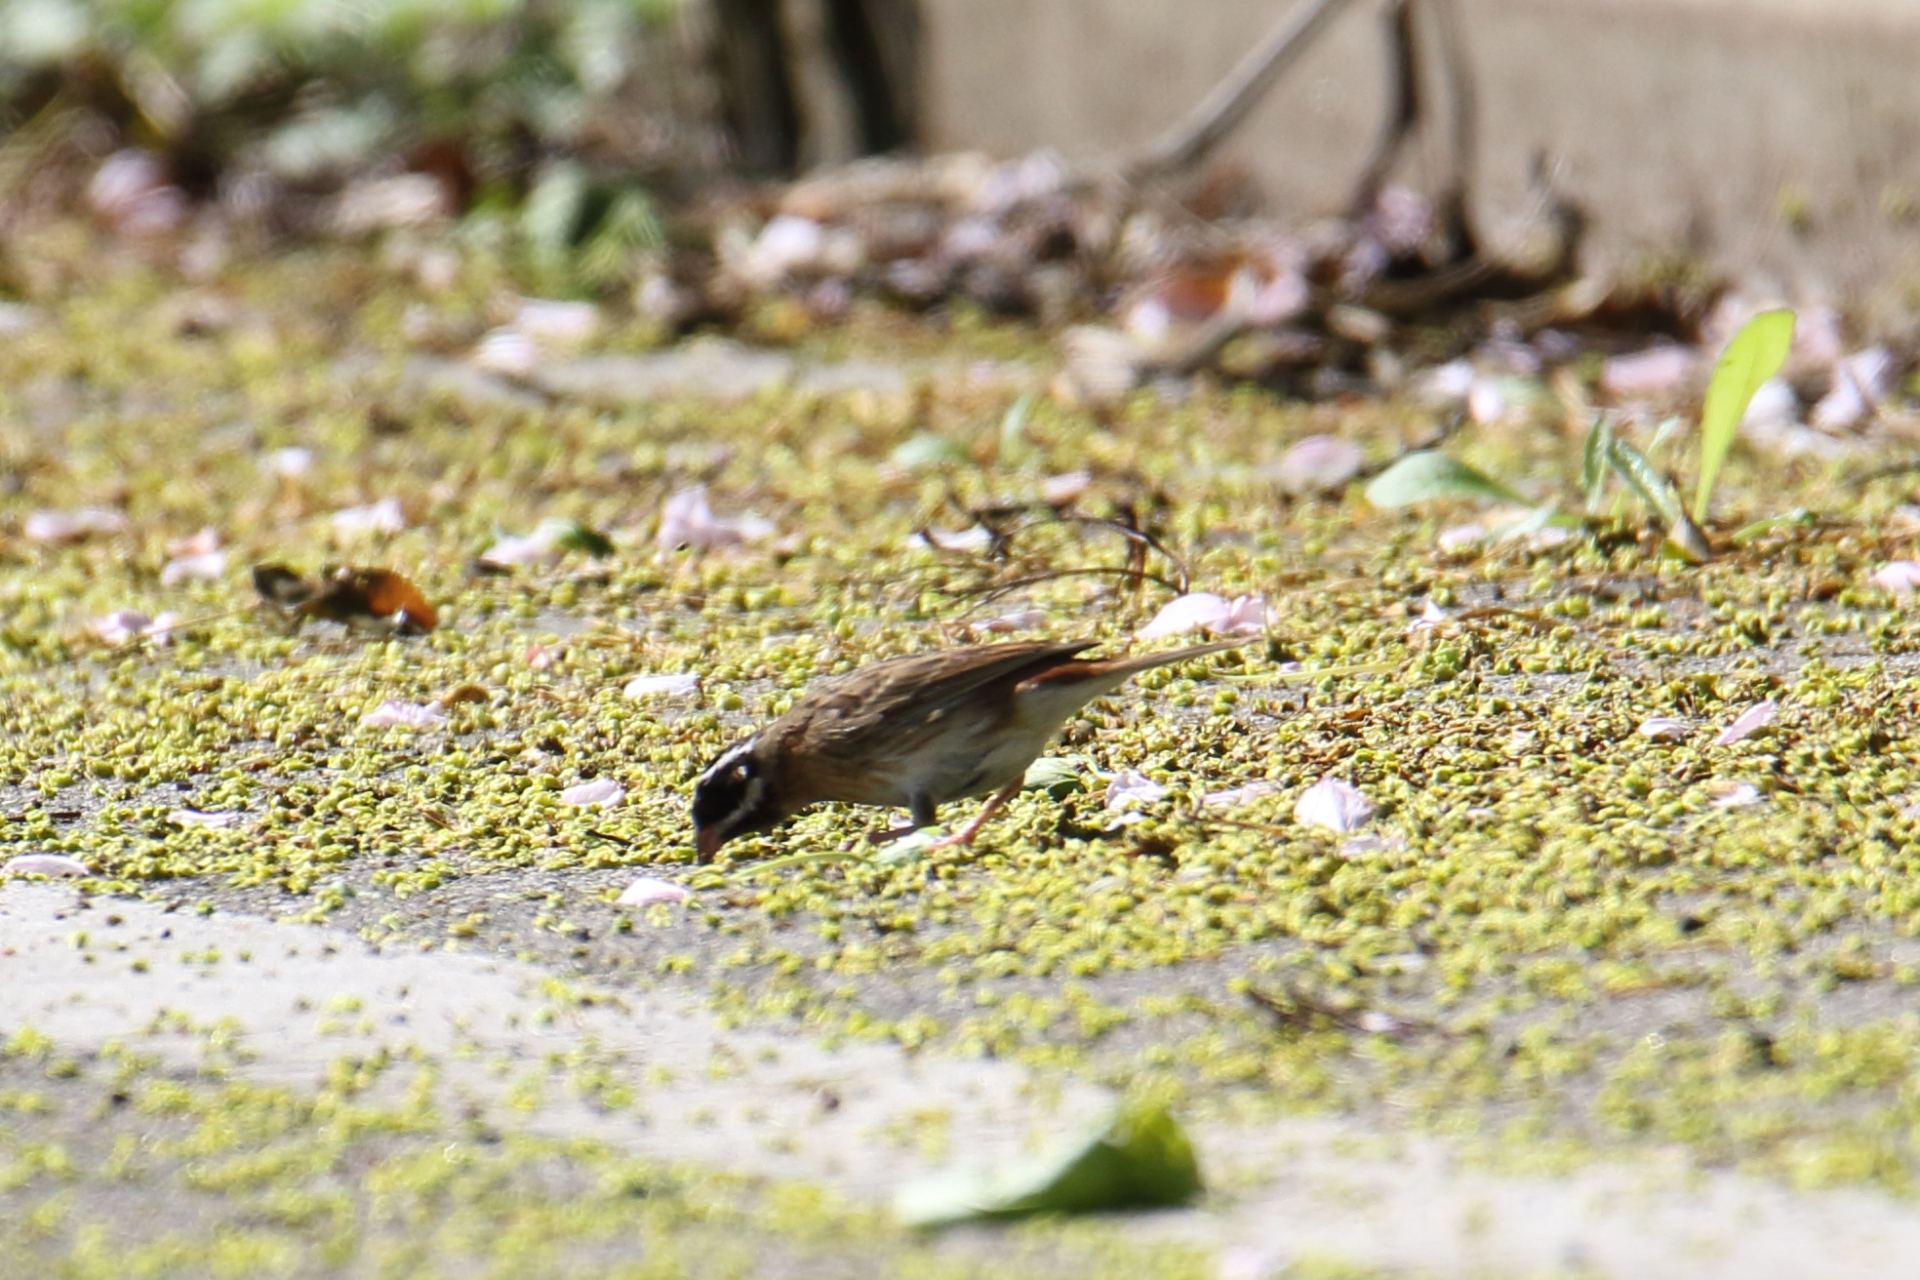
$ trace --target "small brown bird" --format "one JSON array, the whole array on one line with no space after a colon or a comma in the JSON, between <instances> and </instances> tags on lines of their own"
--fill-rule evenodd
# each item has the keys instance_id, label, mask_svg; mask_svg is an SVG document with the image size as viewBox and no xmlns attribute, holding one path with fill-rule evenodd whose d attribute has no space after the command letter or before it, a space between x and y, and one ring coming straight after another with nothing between
<instances>
[{"instance_id":1,"label":"small brown bird","mask_svg":"<svg viewBox=\"0 0 1920 1280\"><path fill-rule=\"evenodd\" d=\"M692 804L698 854L704 862L734 837L765 831L816 802L833 801L908 808L914 830L935 822L937 806L948 801L992 794L982 812L940 846L970 844L987 819L1018 792L1027 769L1071 715L1140 671L1197 657L1246 642L1236 638L1171 651L1108 659L1078 659L1095 641L1034 641L977 646L892 658L819 683L779 719L723 751L696 783Z\"/></svg>"}]
</instances>

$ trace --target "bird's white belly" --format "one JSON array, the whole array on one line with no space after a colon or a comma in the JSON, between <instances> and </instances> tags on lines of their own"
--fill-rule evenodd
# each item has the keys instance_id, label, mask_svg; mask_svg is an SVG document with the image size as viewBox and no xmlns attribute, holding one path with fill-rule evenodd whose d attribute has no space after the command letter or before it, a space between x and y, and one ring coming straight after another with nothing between
<instances>
[{"instance_id":1,"label":"bird's white belly","mask_svg":"<svg viewBox=\"0 0 1920 1280\"><path fill-rule=\"evenodd\" d=\"M983 724L974 732L947 731L916 749L897 755L872 772L864 795L844 797L862 803L907 807L917 792L935 804L993 793L1024 775L1027 766L1044 750L1052 728L1017 731Z\"/></svg>"}]
</instances>

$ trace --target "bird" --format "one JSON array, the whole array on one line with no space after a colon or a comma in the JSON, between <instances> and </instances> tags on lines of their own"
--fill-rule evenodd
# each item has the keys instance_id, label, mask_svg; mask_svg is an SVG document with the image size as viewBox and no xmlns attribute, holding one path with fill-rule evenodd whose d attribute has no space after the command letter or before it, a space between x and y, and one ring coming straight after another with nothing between
<instances>
[{"instance_id":1,"label":"bird","mask_svg":"<svg viewBox=\"0 0 1920 1280\"><path fill-rule=\"evenodd\" d=\"M1032 641L979 645L894 657L815 683L785 715L723 750L696 781L691 806L698 857L706 863L731 839L766 831L819 801L907 808L913 825L874 838L882 841L934 824L939 804L990 794L980 814L934 847L970 845L986 821L1020 790L1026 770L1072 715L1143 670L1182 662L1248 642L1244 635L1164 652L1098 659L1079 658L1096 640Z\"/></svg>"}]
</instances>

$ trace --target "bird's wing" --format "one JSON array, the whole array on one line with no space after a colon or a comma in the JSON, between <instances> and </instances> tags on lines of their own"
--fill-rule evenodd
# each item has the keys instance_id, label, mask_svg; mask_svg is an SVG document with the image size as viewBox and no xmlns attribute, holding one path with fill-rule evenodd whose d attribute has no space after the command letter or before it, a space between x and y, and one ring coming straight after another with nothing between
<instances>
[{"instance_id":1,"label":"bird's wing","mask_svg":"<svg viewBox=\"0 0 1920 1280\"><path fill-rule=\"evenodd\" d=\"M989 685L1004 683L1009 691L1021 681L1073 657L1097 643L1089 640L1016 642L910 655L861 668L817 685L784 718L783 730L802 736L813 752L843 755L873 750L872 741L899 737L903 750L920 733L931 729Z\"/></svg>"}]
</instances>

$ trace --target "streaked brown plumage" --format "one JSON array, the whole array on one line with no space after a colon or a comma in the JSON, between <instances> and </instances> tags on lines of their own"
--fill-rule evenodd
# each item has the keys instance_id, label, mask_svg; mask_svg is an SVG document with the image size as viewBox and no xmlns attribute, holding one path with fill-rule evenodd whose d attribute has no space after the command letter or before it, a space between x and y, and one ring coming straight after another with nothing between
<instances>
[{"instance_id":1,"label":"streaked brown plumage","mask_svg":"<svg viewBox=\"0 0 1920 1280\"><path fill-rule=\"evenodd\" d=\"M814 685L787 714L721 753L696 785L693 808L699 854L708 859L729 839L771 827L816 802L833 801L908 808L915 828L933 823L940 803L992 794L984 811L944 844L969 844L987 818L1018 790L1025 771L1072 714L1142 670L1187 660L1246 642L1236 638L1171 651L1107 659L1078 659L1095 641L1041 641L986 645L914 655L876 663Z\"/></svg>"}]
</instances>

